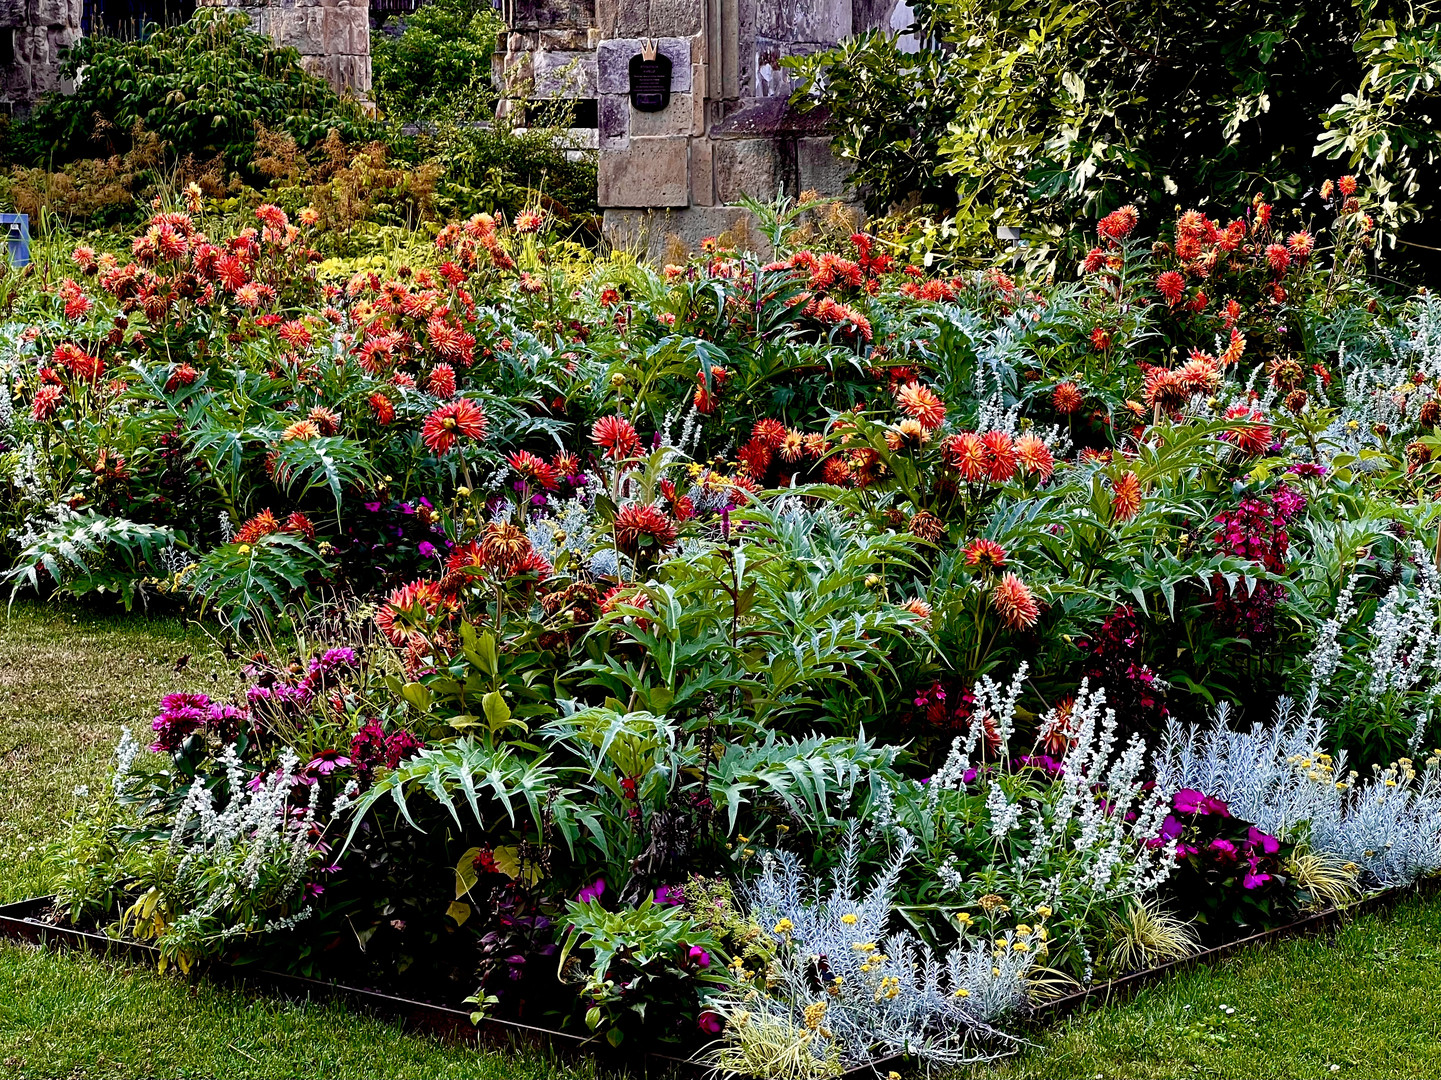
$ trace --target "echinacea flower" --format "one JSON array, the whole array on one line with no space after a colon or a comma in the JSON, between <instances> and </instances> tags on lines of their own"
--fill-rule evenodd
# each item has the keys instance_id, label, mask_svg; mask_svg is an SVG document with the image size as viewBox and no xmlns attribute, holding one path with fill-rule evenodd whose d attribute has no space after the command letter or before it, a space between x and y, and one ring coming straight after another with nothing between
<instances>
[{"instance_id":1,"label":"echinacea flower","mask_svg":"<svg viewBox=\"0 0 1441 1080\"><path fill-rule=\"evenodd\" d=\"M422 440L425 446L436 454L446 453L453 447L458 436L480 441L487 436L488 423L482 408L472 400L463 398L441 405L429 414L424 423L422 431Z\"/></svg>"}]
</instances>

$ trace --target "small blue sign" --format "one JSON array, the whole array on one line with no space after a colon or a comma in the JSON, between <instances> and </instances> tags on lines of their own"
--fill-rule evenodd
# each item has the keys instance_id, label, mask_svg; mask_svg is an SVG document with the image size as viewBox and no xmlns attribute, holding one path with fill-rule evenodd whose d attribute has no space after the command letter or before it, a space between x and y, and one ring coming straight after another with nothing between
<instances>
[{"instance_id":1,"label":"small blue sign","mask_svg":"<svg viewBox=\"0 0 1441 1080\"><path fill-rule=\"evenodd\" d=\"M30 238L28 214L0 213L0 227L5 230L7 251L11 264L18 268L30 264Z\"/></svg>"}]
</instances>

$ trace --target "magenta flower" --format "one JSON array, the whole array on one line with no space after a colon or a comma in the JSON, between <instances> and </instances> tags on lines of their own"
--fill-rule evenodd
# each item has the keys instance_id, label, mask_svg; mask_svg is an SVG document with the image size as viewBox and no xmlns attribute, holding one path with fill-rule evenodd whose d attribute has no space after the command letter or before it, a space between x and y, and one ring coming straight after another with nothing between
<instances>
[{"instance_id":1,"label":"magenta flower","mask_svg":"<svg viewBox=\"0 0 1441 1080\"><path fill-rule=\"evenodd\" d=\"M1275 837L1261 832L1253 826L1248 831L1247 844L1254 848L1259 846L1264 855L1276 855L1279 851L1279 840Z\"/></svg>"},{"instance_id":2,"label":"magenta flower","mask_svg":"<svg viewBox=\"0 0 1441 1080\"><path fill-rule=\"evenodd\" d=\"M678 906L684 904L686 900L682 887L662 886L655 891L654 902L659 905L666 906Z\"/></svg>"},{"instance_id":3,"label":"magenta flower","mask_svg":"<svg viewBox=\"0 0 1441 1080\"><path fill-rule=\"evenodd\" d=\"M603 878L598 878L589 886L582 889L578 895L578 900L582 903L589 903L598 899L605 893L606 883Z\"/></svg>"},{"instance_id":4,"label":"magenta flower","mask_svg":"<svg viewBox=\"0 0 1441 1080\"><path fill-rule=\"evenodd\" d=\"M1227 859L1235 859L1238 853L1238 849L1234 843L1223 838L1217 838L1212 840L1208 846L1208 850L1214 852L1220 856Z\"/></svg>"},{"instance_id":5,"label":"magenta flower","mask_svg":"<svg viewBox=\"0 0 1441 1080\"><path fill-rule=\"evenodd\" d=\"M688 953L688 958L701 968L705 968L709 966L711 961L711 956L707 951L699 946L690 946Z\"/></svg>"},{"instance_id":6,"label":"magenta flower","mask_svg":"<svg viewBox=\"0 0 1441 1080\"><path fill-rule=\"evenodd\" d=\"M697 1024L701 1031L709 1035L718 1035L724 1026L721 1016L713 1010L705 1010L698 1015Z\"/></svg>"}]
</instances>

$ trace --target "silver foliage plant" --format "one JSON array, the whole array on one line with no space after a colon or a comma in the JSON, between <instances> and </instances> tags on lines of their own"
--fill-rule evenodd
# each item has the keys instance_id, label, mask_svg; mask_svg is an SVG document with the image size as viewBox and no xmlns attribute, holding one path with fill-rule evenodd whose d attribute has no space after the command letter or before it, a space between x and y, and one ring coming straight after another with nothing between
<instances>
[{"instance_id":1,"label":"silver foliage plant","mask_svg":"<svg viewBox=\"0 0 1441 1080\"><path fill-rule=\"evenodd\" d=\"M1274 835L1306 842L1313 850L1356 864L1364 871L1369 884L1382 888L1403 886L1441 868L1441 765L1433 755L1417 770L1408 758L1388 768L1375 767L1367 779L1347 771L1344 753L1333 759L1322 750L1326 721L1317 709L1315 687L1299 710L1291 700L1282 698L1269 725L1255 724L1247 731L1234 731L1229 726L1229 707L1221 705L1209 727L1168 723L1158 767L1158 787L1170 792L1190 787L1222 799L1237 816Z\"/></svg>"},{"instance_id":2,"label":"silver foliage plant","mask_svg":"<svg viewBox=\"0 0 1441 1080\"><path fill-rule=\"evenodd\" d=\"M860 827L850 824L839 864L827 887L809 874L792 852L767 854L761 874L742 894L752 918L772 935L777 949L765 993L754 991L738 996L725 1005L732 1037L758 1018L772 1020L790 1029L817 1033L807 1046L819 1063L835 1051L847 1065L859 1065L896 1052L907 1052L931 1063L950 1065L994 1059L1016 1040L993 1026L995 1020L1023 1003L1033 954L1008 935L996 941L966 940L939 956L908 930L890 931L897 882L915 844L903 837L893 858L867 885L860 880Z\"/></svg>"},{"instance_id":3,"label":"silver foliage plant","mask_svg":"<svg viewBox=\"0 0 1441 1080\"><path fill-rule=\"evenodd\" d=\"M170 925L158 943L167 954L206 947L230 937L287 929L312 914L302 890L308 873L317 865L324 849L316 840L354 802L354 782L334 802L329 815L321 814L318 785L312 785L304 808L292 814L291 792L300 782L296 752L286 748L277 767L250 786L233 744L224 750L221 759L231 797L218 809L212 792L200 777L191 786L169 830L170 836L154 865L164 867L166 895L187 897L184 913ZM118 753L123 774L128 773L127 748Z\"/></svg>"}]
</instances>

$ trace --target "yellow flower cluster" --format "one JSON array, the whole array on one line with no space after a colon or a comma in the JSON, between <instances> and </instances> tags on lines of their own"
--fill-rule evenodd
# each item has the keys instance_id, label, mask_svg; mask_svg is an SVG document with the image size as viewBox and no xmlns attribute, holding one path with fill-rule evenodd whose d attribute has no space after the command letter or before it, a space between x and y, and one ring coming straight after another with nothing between
<instances>
[{"instance_id":1,"label":"yellow flower cluster","mask_svg":"<svg viewBox=\"0 0 1441 1080\"><path fill-rule=\"evenodd\" d=\"M804 1022L807 1029L814 1031L819 1029L828 1008L828 1004L824 999L807 1006L804 1012Z\"/></svg>"},{"instance_id":2,"label":"yellow flower cluster","mask_svg":"<svg viewBox=\"0 0 1441 1080\"><path fill-rule=\"evenodd\" d=\"M900 982L898 977L892 976L885 976L879 981L873 998L878 1003L883 997L891 1001L900 995Z\"/></svg>"}]
</instances>

